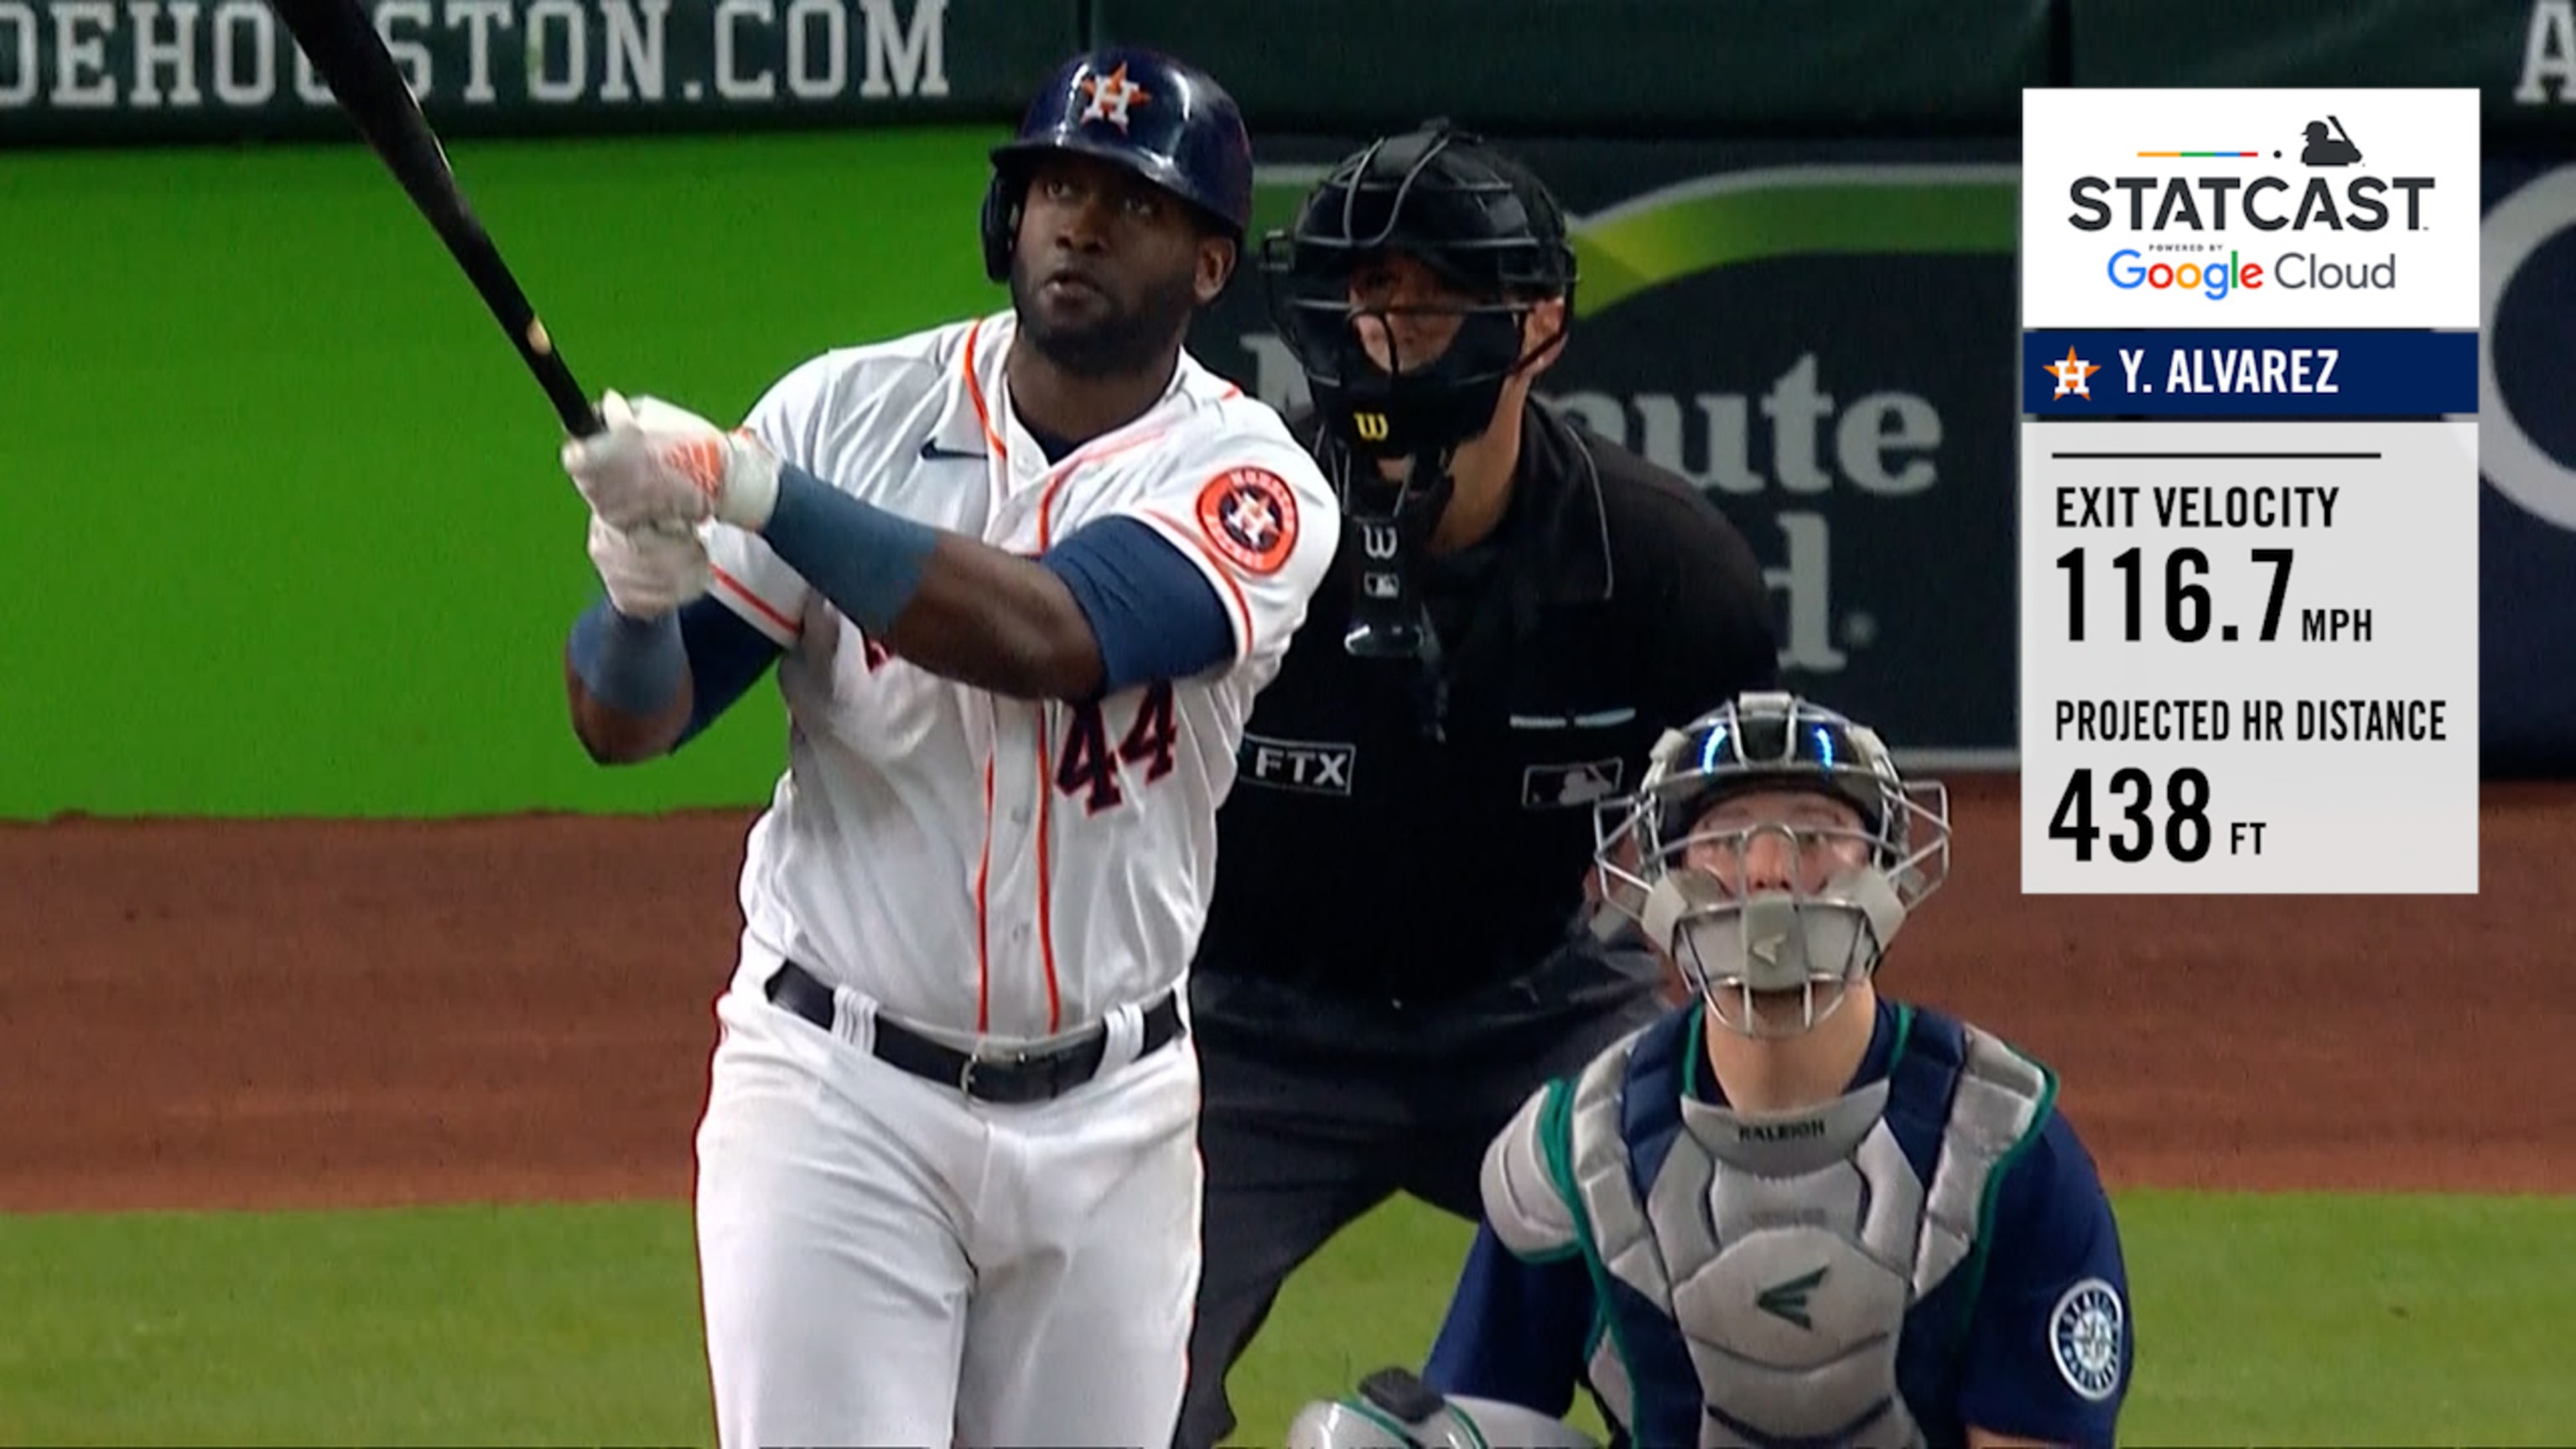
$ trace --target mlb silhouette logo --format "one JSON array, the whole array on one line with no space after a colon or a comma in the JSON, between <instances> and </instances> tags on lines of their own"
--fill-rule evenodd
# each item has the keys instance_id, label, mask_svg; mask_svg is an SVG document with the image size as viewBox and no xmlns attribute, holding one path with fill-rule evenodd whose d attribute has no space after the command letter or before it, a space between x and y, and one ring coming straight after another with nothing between
<instances>
[{"instance_id":1,"label":"mlb silhouette logo","mask_svg":"<svg viewBox=\"0 0 2576 1449\"><path fill-rule=\"evenodd\" d=\"M2304 130L2305 144L2300 157L2301 163L2312 166L2341 166L2358 164L2362 160L2361 152L2345 132L2340 118L2329 115L2325 121L2309 121Z\"/></svg>"},{"instance_id":2,"label":"mlb silhouette logo","mask_svg":"<svg viewBox=\"0 0 2576 1449\"><path fill-rule=\"evenodd\" d=\"M1548 809L1588 807L1619 792L1625 763L1617 757L1591 761L1531 766L1524 773L1522 806L1526 809Z\"/></svg>"}]
</instances>

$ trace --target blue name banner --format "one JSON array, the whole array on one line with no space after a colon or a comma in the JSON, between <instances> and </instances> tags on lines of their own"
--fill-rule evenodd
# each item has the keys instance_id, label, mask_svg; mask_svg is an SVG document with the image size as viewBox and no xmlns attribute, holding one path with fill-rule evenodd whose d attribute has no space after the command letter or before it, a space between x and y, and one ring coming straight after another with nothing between
<instances>
[{"instance_id":1,"label":"blue name banner","mask_svg":"<svg viewBox=\"0 0 2576 1449\"><path fill-rule=\"evenodd\" d=\"M2022 412L2052 418L2134 416L2374 418L2471 414L2478 410L2479 341L2475 332L2383 329L2030 330L2023 334Z\"/></svg>"}]
</instances>

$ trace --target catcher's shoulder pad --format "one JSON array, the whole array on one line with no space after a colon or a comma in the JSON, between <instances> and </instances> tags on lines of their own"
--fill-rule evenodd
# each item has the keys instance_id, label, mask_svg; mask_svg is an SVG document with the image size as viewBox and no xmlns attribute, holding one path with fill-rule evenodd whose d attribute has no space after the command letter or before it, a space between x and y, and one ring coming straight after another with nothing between
<instances>
[{"instance_id":1,"label":"catcher's shoulder pad","mask_svg":"<svg viewBox=\"0 0 2576 1449\"><path fill-rule=\"evenodd\" d=\"M1486 1220L1505 1247L1521 1258L1542 1261L1579 1251L1579 1220L1569 1197L1574 1187L1561 1164L1571 1164L1570 1144L1565 1140L1571 1082L1559 1079L1535 1091L1489 1145L1482 1164L1481 1191Z\"/></svg>"}]
</instances>

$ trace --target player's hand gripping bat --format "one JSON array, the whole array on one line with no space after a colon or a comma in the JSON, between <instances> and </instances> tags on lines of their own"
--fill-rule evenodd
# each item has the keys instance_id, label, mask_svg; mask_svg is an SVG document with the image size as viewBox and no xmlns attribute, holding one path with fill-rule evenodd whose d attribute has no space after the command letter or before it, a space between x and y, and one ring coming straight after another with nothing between
<instances>
[{"instance_id":1,"label":"player's hand gripping bat","mask_svg":"<svg viewBox=\"0 0 2576 1449\"><path fill-rule=\"evenodd\" d=\"M269 0L357 127L442 239L550 399L564 427L576 438L603 432L603 424L463 194L437 138L359 0Z\"/></svg>"}]
</instances>

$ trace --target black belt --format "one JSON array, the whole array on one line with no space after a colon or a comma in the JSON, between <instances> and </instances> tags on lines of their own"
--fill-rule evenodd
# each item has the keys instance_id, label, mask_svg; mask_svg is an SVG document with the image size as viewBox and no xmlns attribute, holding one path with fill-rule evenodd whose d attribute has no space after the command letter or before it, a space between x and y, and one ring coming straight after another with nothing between
<instances>
[{"instance_id":1,"label":"black belt","mask_svg":"<svg viewBox=\"0 0 2576 1449\"><path fill-rule=\"evenodd\" d=\"M1008 1050L972 1054L931 1039L880 1014L874 1023L873 1052L879 1059L926 1080L957 1088L971 1098L1002 1104L1025 1104L1052 1100L1085 1084L1098 1073L1108 1045L1106 1025L1096 1025L1077 1040L1045 1051ZM836 1005L832 988L791 960L767 981L768 999L828 1032L834 1029ZM1177 994L1168 990L1145 1010L1139 1058L1161 1049L1183 1034Z\"/></svg>"}]
</instances>

